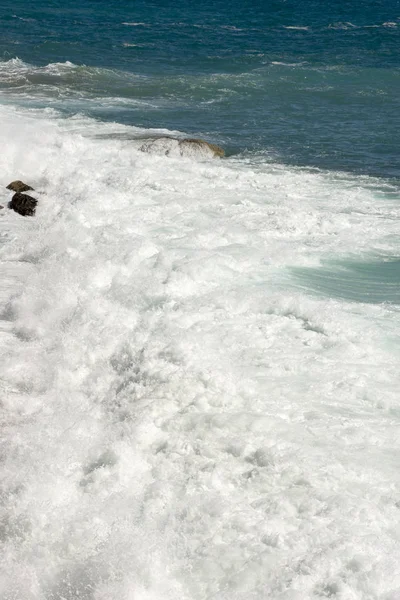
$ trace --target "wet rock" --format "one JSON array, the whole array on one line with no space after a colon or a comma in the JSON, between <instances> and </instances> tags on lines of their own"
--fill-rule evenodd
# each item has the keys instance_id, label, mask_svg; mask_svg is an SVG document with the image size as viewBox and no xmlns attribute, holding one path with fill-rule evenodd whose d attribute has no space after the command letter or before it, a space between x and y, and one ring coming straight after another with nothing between
<instances>
[{"instance_id":1,"label":"wet rock","mask_svg":"<svg viewBox=\"0 0 400 600\"><path fill-rule=\"evenodd\" d=\"M202 159L220 157L224 156L224 150L220 147L200 139L194 139L190 138L181 140L170 137L161 137L156 139L148 140L141 146L140 151L147 152L153 154L170 156L175 157L186 157L198 159Z\"/></svg>"},{"instance_id":2,"label":"wet rock","mask_svg":"<svg viewBox=\"0 0 400 600\"><path fill-rule=\"evenodd\" d=\"M20 193L31 190L33 190L34 189L30 186L19 180L18 180L11 182L6 188L15 192Z\"/></svg>"},{"instance_id":3,"label":"wet rock","mask_svg":"<svg viewBox=\"0 0 400 600\"><path fill-rule=\"evenodd\" d=\"M208 152L212 153L214 157L223 157L225 154L224 150L220 147L214 144L205 141L200 139L192 139L188 138L180 141L179 145L181 149L181 152L189 152L194 150L200 152Z\"/></svg>"},{"instance_id":4,"label":"wet rock","mask_svg":"<svg viewBox=\"0 0 400 600\"><path fill-rule=\"evenodd\" d=\"M165 137L161 137L156 139L148 140L140 147L140 151L146 152L152 154L172 156L179 156L179 141L174 138Z\"/></svg>"},{"instance_id":5,"label":"wet rock","mask_svg":"<svg viewBox=\"0 0 400 600\"><path fill-rule=\"evenodd\" d=\"M12 209L23 216L33 216L35 213L37 203L36 199L26 194L20 193L15 193L8 205L9 208Z\"/></svg>"}]
</instances>

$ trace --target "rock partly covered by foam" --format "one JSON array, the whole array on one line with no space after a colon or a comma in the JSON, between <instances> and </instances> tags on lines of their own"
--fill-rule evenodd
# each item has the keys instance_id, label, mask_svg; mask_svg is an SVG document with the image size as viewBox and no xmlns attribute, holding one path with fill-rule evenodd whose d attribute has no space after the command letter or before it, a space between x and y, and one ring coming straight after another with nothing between
<instances>
[{"instance_id":1,"label":"rock partly covered by foam","mask_svg":"<svg viewBox=\"0 0 400 600\"><path fill-rule=\"evenodd\" d=\"M202 152L206 152L210 153L215 157L223 157L225 154L224 150L220 147L214 144L205 141L200 139L189 139L180 140L179 145L182 153L189 153L192 151Z\"/></svg>"},{"instance_id":2,"label":"rock partly covered by foam","mask_svg":"<svg viewBox=\"0 0 400 600\"><path fill-rule=\"evenodd\" d=\"M141 146L140 150L153 154L170 156L175 157L186 157L198 159L203 159L219 157L223 157L225 153L223 149L216 145L200 139L184 139L180 140L175 138L165 137L161 137L156 139L148 140Z\"/></svg>"},{"instance_id":3,"label":"rock partly covered by foam","mask_svg":"<svg viewBox=\"0 0 400 600\"><path fill-rule=\"evenodd\" d=\"M12 182L7 186L7 190L8 189L15 192L20 193L31 190L33 190L34 189L30 186L19 180L17 180Z\"/></svg>"},{"instance_id":4,"label":"rock partly covered by foam","mask_svg":"<svg viewBox=\"0 0 400 600\"><path fill-rule=\"evenodd\" d=\"M35 213L37 203L36 199L26 194L20 193L15 193L8 205L8 207L23 216L33 216Z\"/></svg>"}]
</instances>

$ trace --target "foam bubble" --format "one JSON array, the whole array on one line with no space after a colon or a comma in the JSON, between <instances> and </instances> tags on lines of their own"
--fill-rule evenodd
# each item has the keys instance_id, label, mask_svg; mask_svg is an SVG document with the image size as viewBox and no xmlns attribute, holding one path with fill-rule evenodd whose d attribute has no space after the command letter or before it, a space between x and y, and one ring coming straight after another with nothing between
<instances>
[{"instance_id":1,"label":"foam bubble","mask_svg":"<svg viewBox=\"0 0 400 600\"><path fill-rule=\"evenodd\" d=\"M244 158L199 162L143 153L127 138L119 139L123 127L104 125L83 119L63 120L53 114L2 107L0 172L2 185L20 177L41 193L36 218L29 221L7 210L0 215L3 231L9 232L0 249L1 289L5 307L0 324L2 347L2 509L5 519L1 534L1 597L161 599L247 598L286 597L345 596L359 598L369 594L388 594L400 584L391 559L399 552L395 532L398 520L398 375L400 318L398 307L314 296L294 284L290 267L318 267L325 258L397 253L399 205L394 196L381 194L384 184L378 180L296 169ZM0 197L2 205L10 194L4 187Z\"/></svg>"},{"instance_id":2,"label":"foam bubble","mask_svg":"<svg viewBox=\"0 0 400 600\"><path fill-rule=\"evenodd\" d=\"M286 26L283 28L291 30L308 31L310 28L307 26Z\"/></svg>"}]
</instances>

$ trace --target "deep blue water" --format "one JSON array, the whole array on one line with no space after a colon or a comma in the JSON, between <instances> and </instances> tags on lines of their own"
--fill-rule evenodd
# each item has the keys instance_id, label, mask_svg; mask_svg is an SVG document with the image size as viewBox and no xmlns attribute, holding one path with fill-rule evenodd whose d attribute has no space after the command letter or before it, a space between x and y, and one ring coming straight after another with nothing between
<instances>
[{"instance_id":1,"label":"deep blue water","mask_svg":"<svg viewBox=\"0 0 400 600\"><path fill-rule=\"evenodd\" d=\"M163 127L205 137L221 144L231 153L256 153L291 164L395 178L400 176L399 150L400 141L400 1L337 2L330 6L326 1L214 2L179 2L170 7L161 2L108 3L103 0L77 2L4 0L0 12L0 58L3 62L0 77L2 101L38 106L52 106L68 114L79 112L101 119L146 127ZM45 66L67 61L75 65L59 69ZM25 69L9 61L16 58L28 64Z\"/></svg>"}]
</instances>

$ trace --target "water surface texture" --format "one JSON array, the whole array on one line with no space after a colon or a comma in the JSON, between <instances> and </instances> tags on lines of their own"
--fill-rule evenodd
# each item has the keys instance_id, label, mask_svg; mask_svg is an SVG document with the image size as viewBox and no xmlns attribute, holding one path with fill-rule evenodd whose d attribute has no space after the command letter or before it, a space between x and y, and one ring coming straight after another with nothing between
<instances>
[{"instance_id":1,"label":"water surface texture","mask_svg":"<svg viewBox=\"0 0 400 600\"><path fill-rule=\"evenodd\" d=\"M399 27L400 6L398 1L339 2L328 10L325 2L315 0L307 3L278 1L245 3L179 2L172 7L159 2L116 3L112 8L104 1L62 3L58 1L31 3L19 0L11 3L6 0L0 15L1 28L0 55L6 63L2 65L1 88L12 100L49 104L71 114L78 108L98 118L147 127L165 127L196 134L200 131L217 138L235 153L246 150L271 153L287 162L378 175L400 176L398 150L400 142L399 91L400 38ZM7 59L18 58L31 66L7 63Z\"/></svg>"},{"instance_id":2,"label":"water surface texture","mask_svg":"<svg viewBox=\"0 0 400 600\"><path fill-rule=\"evenodd\" d=\"M0 14L0 242L0 599L7 600L396 600L400 598L399 538L400 384L400 3L396 1L222 2L136 2L2 0ZM154 138L203 138L226 149L222 160L198 151L182 157L177 150L142 152ZM6 207L12 196L5 185L18 178L33 186L38 205L35 218L24 218Z\"/></svg>"}]
</instances>

